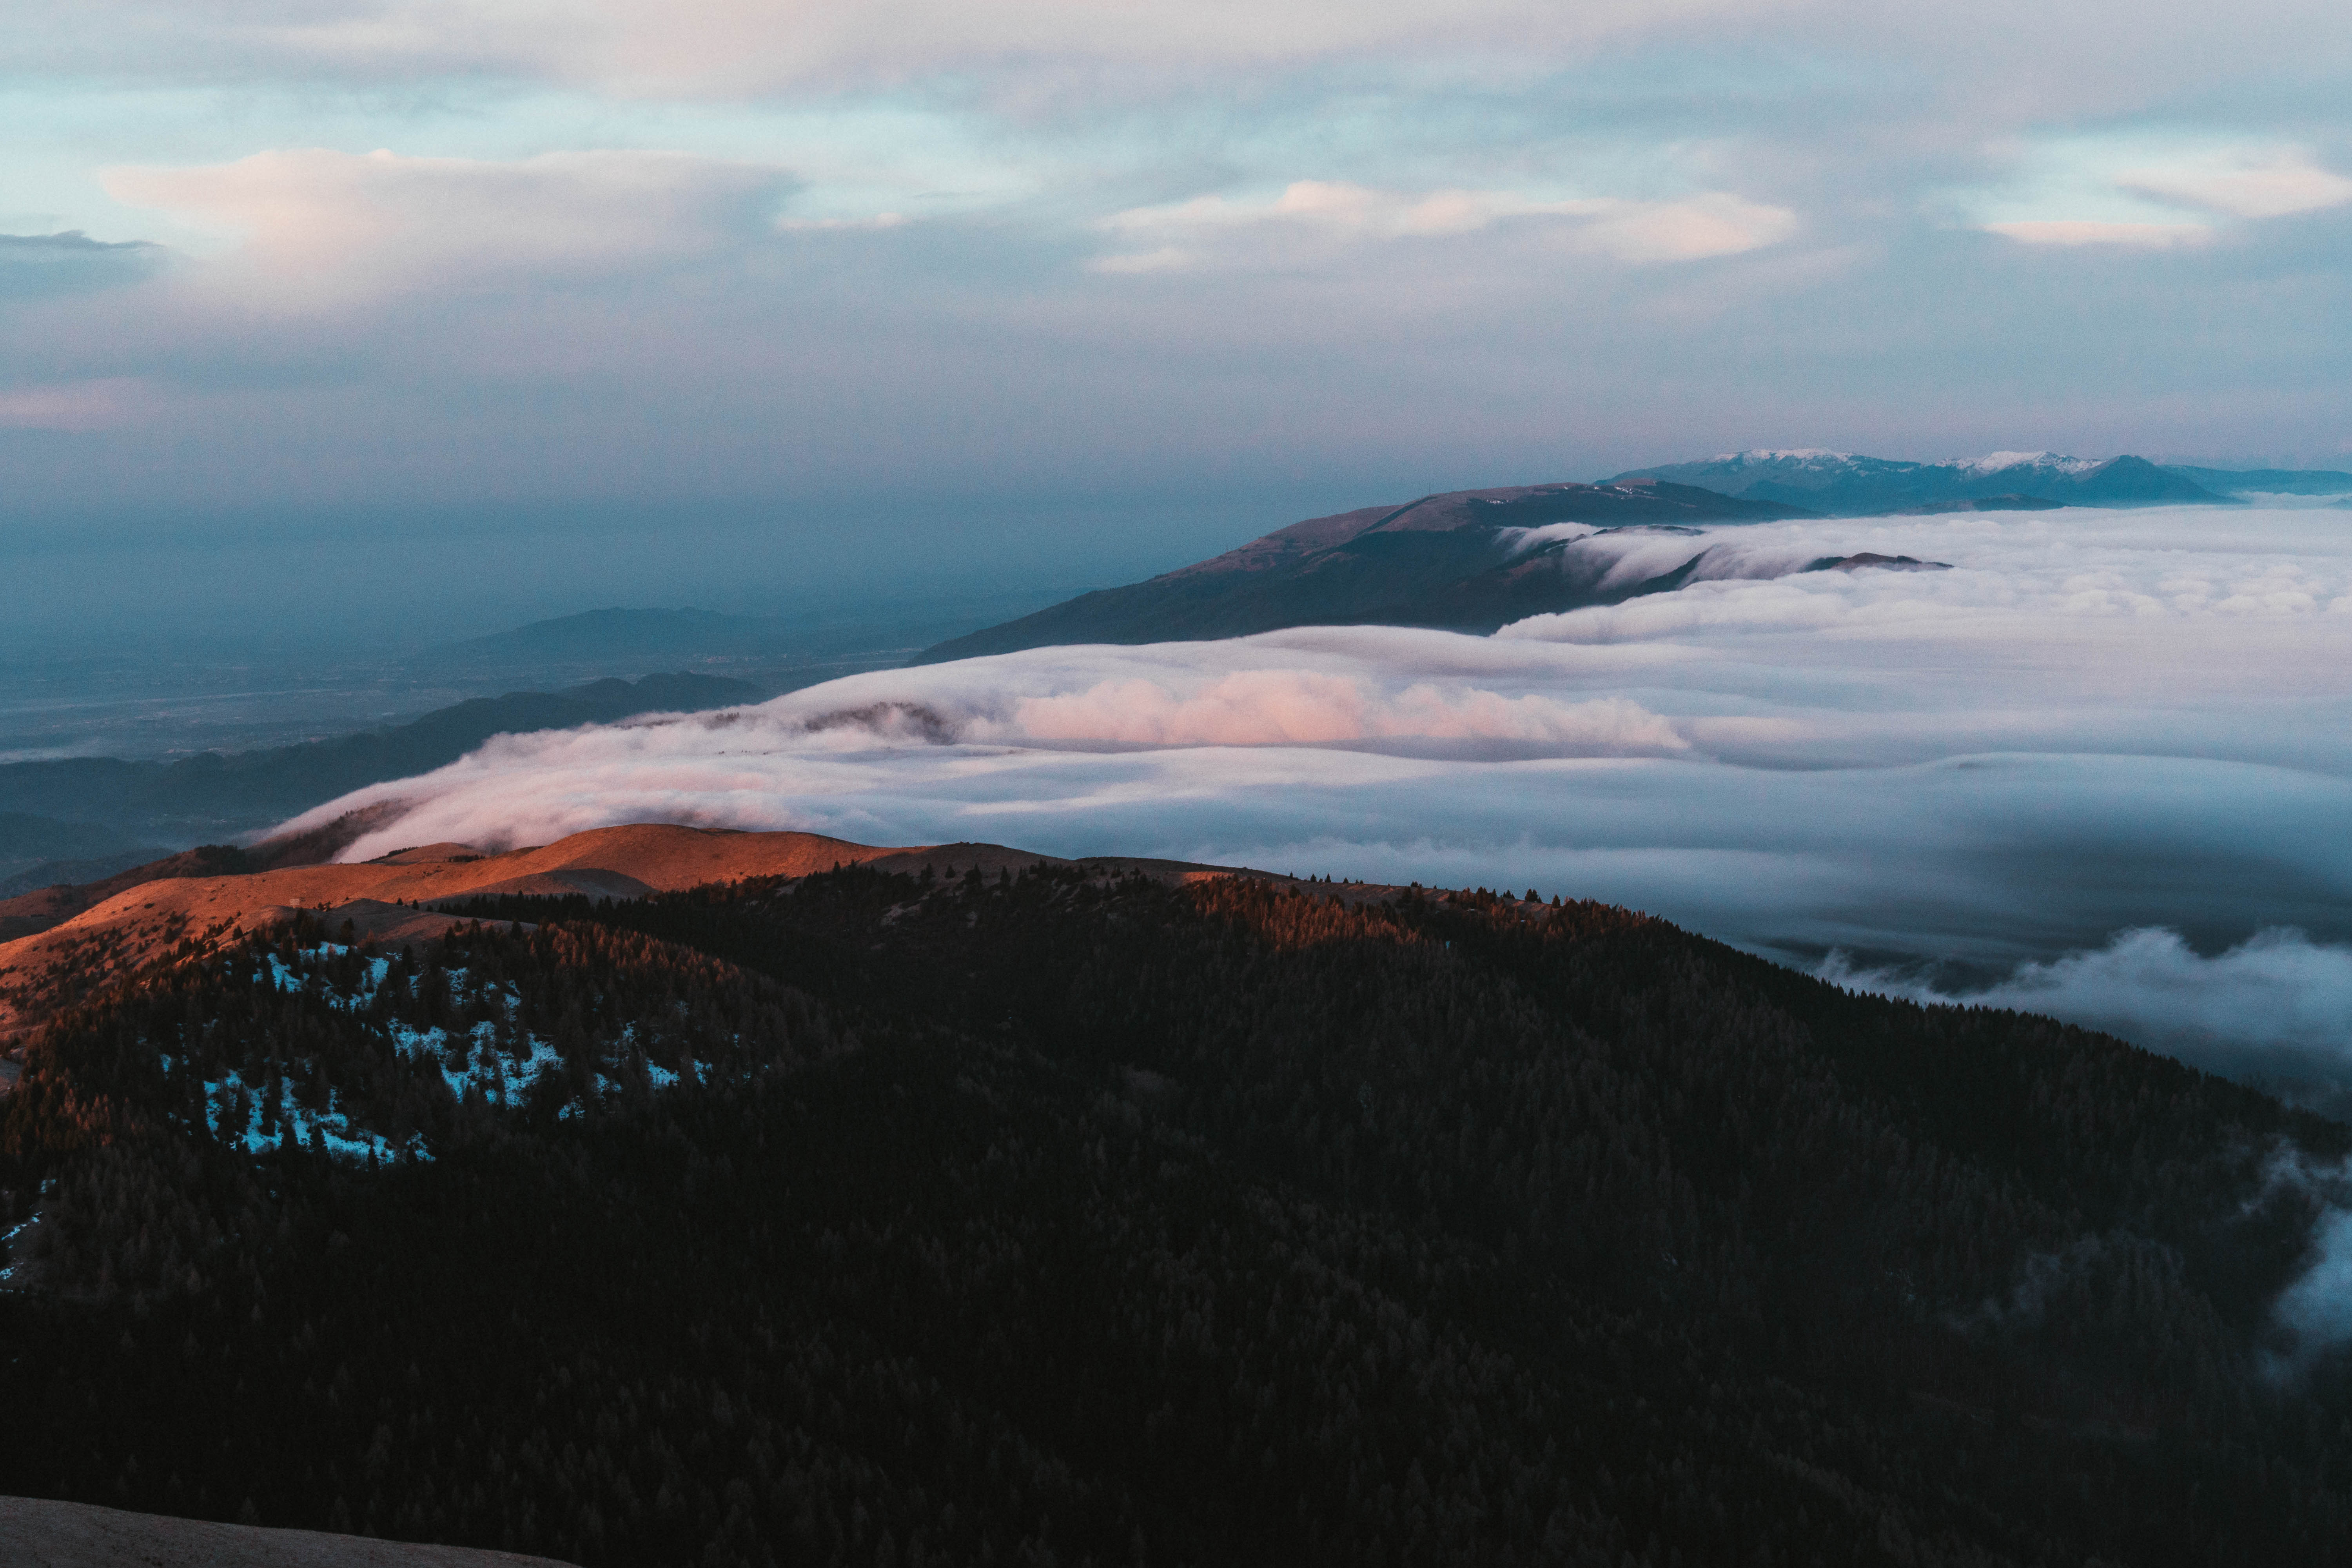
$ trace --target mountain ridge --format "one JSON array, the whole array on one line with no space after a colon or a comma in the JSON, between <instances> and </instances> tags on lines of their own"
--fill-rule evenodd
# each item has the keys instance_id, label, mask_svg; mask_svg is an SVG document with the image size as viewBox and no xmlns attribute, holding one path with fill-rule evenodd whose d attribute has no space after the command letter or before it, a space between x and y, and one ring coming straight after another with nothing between
<instances>
[{"instance_id":1,"label":"mountain ridge","mask_svg":"<svg viewBox=\"0 0 2352 1568\"><path fill-rule=\"evenodd\" d=\"M1912 507L2016 496L2072 505L2104 507L2173 504L2231 504L2232 500L2136 455L2086 459L2048 452L2001 452L1939 462L1882 458L1821 448L1757 449L1627 470L1609 482L1626 482L1644 476L1711 489L1731 496L1801 505L1835 515L1874 515Z\"/></svg>"},{"instance_id":2,"label":"mountain ridge","mask_svg":"<svg viewBox=\"0 0 2352 1568\"><path fill-rule=\"evenodd\" d=\"M1597 530L1773 521L1811 515L1803 508L1767 500L1738 499L1669 481L1631 481L1596 485L1568 482L1439 493L1399 505L1374 506L1293 523L1218 555L1138 584L1090 593L1001 626L935 645L913 661L923 664L1042 646L1089 642L1125 644L1236 637L1309 624L1386 624L1487 631L1523 616L1654 591L1639 583L1604 589L1605 564L1574 557L1571 541L1540 538L1539 531L1577 523Z\"/></svg>"},{"instance_id":3,"label":"mountain ridge","mask_svg":"<svg viewBox=\"0 0 2352 1568\"><path fill-rule=\"evenodd\" d=\"M1669 591L1706 575L1698 551L1675 569L1630 578L1582 542L1545 531L1577 523L1600 531L1846 515L1907 515L2098 507L2243 503L2135 455L2089 459L2047 452L2000 452L1937 463L1886 459L1819 448L1760 449L1626 470L1604 480L1442 492L1402 504L1366 507L1290 524L1222 553L1139 583L1094 591L1009 622L933 645L911 661L919 665L1074 643L1131 644L1232 637L1307 625L1383 624L1487 633L1516 620Z\"/></svg>"},{"instance_id":4,"label":"mountain ridge","mask_svg":"<svg viewBox=\"0 0 2352 1568\"><path fill-rule=\"evenodd\" d=\"M585 830L545 845L499 851L458 844L423 845L357 863L336 863L331 858L364 831L380 831L397 820L398 805L387 803L364 816L247 847L205 846L81 888L51 889L0 905L0 1044L95 994L184 959L188 952L309 916L332 924L352 920L359 935L405 940L441 934L458 921L428 913L460 899L574 895L626 900L760 878L799 877L847 865L908 874L959 868L994 874L1045 866L1143 875L1177 881L1220 875L1271 876L1244 868L1111 857L1073 860L980 842L874 847L813 833L721 830L650 822Z\"/></svg>"}]
</instances>

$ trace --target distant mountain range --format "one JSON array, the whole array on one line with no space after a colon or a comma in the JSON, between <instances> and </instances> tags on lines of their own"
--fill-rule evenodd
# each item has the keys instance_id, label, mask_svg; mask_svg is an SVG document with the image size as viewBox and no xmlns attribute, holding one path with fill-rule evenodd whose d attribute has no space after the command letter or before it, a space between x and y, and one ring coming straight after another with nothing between
<instances>
[{"instance_id":1,"label":"distant mountain range","mask_svg":"<svg viewBox=\"0 0 2352 1568\"><path fill-rule=\"evenodd\" d=\"M1048 646L1223 638L1305 625L1389 624L1486 632L1525 617L1670 591L1706 574L1703 544L1673 569L1633 577L1621 571L1623 552L1592 545L1593 532L1820 516L2236 503L2235 493L2352 494L2352 475L2315 471L2169 469L2132 455L2094 460L2046 453L1997 453L1978 459L1922 463L1806 449L1759 450L1632 470L1599 484L1565 483L1451 492L1298 522L1217 557L1137 584L1089 593L1011 622L939 643L913 661L930 663ZM1801 567L1931 567L1938 563L1870 556L1826 557ZM1535 533L1564 524L1590 525L1583 534Z\"/></svg>"},{"instance_id":2,"label":"distant mountain range","mask_svg":"<svg viewBox=\"0 0 2352 1568\"><path fill-rule=\"evenodd\" d=\"M2161 466L2131 455L2095 459L2047 453L1997 453L1976 458L1923 463L1814 449L1757 450L1629 470L1612 483L1647 476L1746 499L1775 501L1836 515L1867 515L1927 509L1957 510L1957 502L2029 500L2073 506L2116 507L2190 503L2230 503L2243 496L2268 493L2322 495L2352 493L2352 475L2331 471L2240 470Z\"/></svg>"},{"instance_id":3,"label":"distant mountain range","mask_svg":"<svg viewBox=\"0 0 2352 1568\"><path fill-rule=\"evenodd\" d=\"M2352 473L2334 470L2294 470L2274 469L2231 470L2168 464L2166 471L2195 482L2207 489L2234 497L2259 495L2352 496Z\"/></svg>"},{"instance_id":4,"label":"distant mountain range","mask_svg":"<svg viewBox=\"0 0 2352 1568\"><path fill-rule=\"evenodd\" d=\"M1644 477L1702 487L1735 497L1780 502L1829 514L1868 515L1997 497L2022 497L2073 505L2099 507L2224 502L2230 498L2137 457L2083 459L2046 453L1995 453L1980 458L1928 463L1881 458L1816 449L1750 451L1632 470L1618 480Z\"/></svg>"},{"instance_id":5,"label":"distant mountain range","mask_svg":"<svg viewBox=\"0 0 2352 1568\"><path fill-rule=\"evenodd\" d=\"M929 663L1037 647L1085 643L1128 644L1236 637L1300 625L1385 624L1490 630L1526 616L1679 585L1643 583L1605 589L1601 581L1616 560L1576 550L1576 540L1541 537L1532 531L1570 523L1602 529L1762 521L1811 515L1801 508L1764 499L1736 498L1677 483L1643 479L1599 485L1567 483L1453 492L1298 522L1210 560L1138 584L1088 594L1017 620L934 646L915 662Z\"/></svg>"},{"instance_id":6,"label":"distant mountain range","mask_svg":"<svg viewBox=\"0 0 2352 1568\"><path fill-rule=\"evenodd\" d=\"M546 661L776 655L793 651L808 638L803 623L782 617L737 616L695 608L632 608L610 607L540 621L513 629L454 644L438 652L443 658Z\"/></svg>"},{"instance_id":7,"label":"distant mountain range","mask_svg":"<svg viewBox=\"0 0 2352 1568\"><path fill-rule=\"evenodd\" d=\"M841 612L802 610L792 615L736 615L698 608L605 607L557 617L435 648L416 661L428 668L521 674L537 683L560 671L574 680L657 667L698 666L746 677L772 693L869 668L892 667L929 642L984 626L1007 615L1026 612L1047 601L1051 590L965 595L851 606Z\"/></svg>"}]
</instances>

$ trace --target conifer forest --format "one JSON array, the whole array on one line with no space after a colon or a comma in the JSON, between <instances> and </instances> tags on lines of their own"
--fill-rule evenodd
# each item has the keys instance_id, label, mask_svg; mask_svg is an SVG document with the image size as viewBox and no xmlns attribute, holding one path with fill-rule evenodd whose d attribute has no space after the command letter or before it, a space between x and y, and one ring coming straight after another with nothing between
<instances>
[{"instance_id":1,"label":"conifer forest","mask_svg":"<svg viewBox=\"0 0 2352 1568\"><path fill-rule=\"evenodd\" d=\"M377 946L314 917L206 949L46 1025L0 1114L8 1289L0 1299L0 1491L189 1516L503 1548L600 1567L1559 1563L1585 1568L1887 1568L2352 1563L2352 1374L2342 1349L2284 1306L2327 1256L2352 1131L2117 1040L2033 1016L1860 996L1622 909L1499 892L1384 891L1043 866L1024 873L841 871L625 900L481 899L445 938Z\"/></svg>"}]
</instances>

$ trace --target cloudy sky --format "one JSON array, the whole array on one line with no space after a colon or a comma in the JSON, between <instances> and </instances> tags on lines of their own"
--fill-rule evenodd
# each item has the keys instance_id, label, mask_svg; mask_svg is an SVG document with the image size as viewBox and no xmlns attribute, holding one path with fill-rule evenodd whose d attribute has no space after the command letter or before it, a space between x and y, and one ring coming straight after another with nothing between
<instances>
[{"instance_id":1,"label":"cloudy sky","mask_svg":"<svg viewBox=\"0 0 2352 1568\"><path fill-rule=\"evenodd\" d=\"M1728 448L1809 444L1925 458L2006 447L2340 466L2352 460L2352 28L2338 0L2273 0L2251 9L2050 0L1588 0L1588 4L1107 0L93 0L69 8L6 0L0 29L0 508L19 554L158 542L181 571L225 539L257 563L318 538L393 534L509 573L584 529L617 561L658 535L679 568L649 580L680 603L700 579L749 593L740 542L785 532L822 576L880 541L947 571L1102 580L1171 564L1302 515L1462 486L1581 477Z\"/></svg>"}]
</instances>

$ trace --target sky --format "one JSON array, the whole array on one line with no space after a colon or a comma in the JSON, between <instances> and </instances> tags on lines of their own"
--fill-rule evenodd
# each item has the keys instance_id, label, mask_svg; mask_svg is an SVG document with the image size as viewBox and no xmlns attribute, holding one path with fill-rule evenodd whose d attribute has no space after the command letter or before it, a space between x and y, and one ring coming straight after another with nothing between
<instances>
[{"instance_id":1,"label":"sky","mask_svg":"<svg viewBox=\"0 0 2352 1568\"><path fill-rule=\"evenodd\" d=\"M1678 591L1520 621L1490 637L1382 626L1300 628L1226 641L1055 648L852 676L741 710L501 738L435 774L373 786L295 819L298 830L389 800L405 812L344 852L347 860L442 840L503 848L633 820L813 830L873 845L988 841L1063 855L1139 855L1430 887L1482 886L1620 902L1854 985L2055 1013L2331 1107L2352 1110L2352 529L2340 508L2177 508L1832 520L1593 534L1579 541L1629 584L1700 560ZM1813 561L1866 552L1942 564L1941 570L1806 570Z\"/></svg>"},{"instance_id":2,"label":"sky","mask_svg":"<svg viewBox=\"0 0 2352 1568\"><path fill-rule=\"evenodd\" d=\"M506 616L637 601L745 609L795 595L1106 583L1170 567L1303 516L1466 486L1551 480L1752 447L1816 446L1920 458L2040 448L2244 464L2352 465L2352 28L2338 0L2273 0L2259 7L1823 0L1464 0L1444 5L1253 0L536 3L532 0L5 0L0 44L0 549L14 566L0 613L40 629L279 616L366 628L483 632Z\"/></svg>"}]
</instances>

